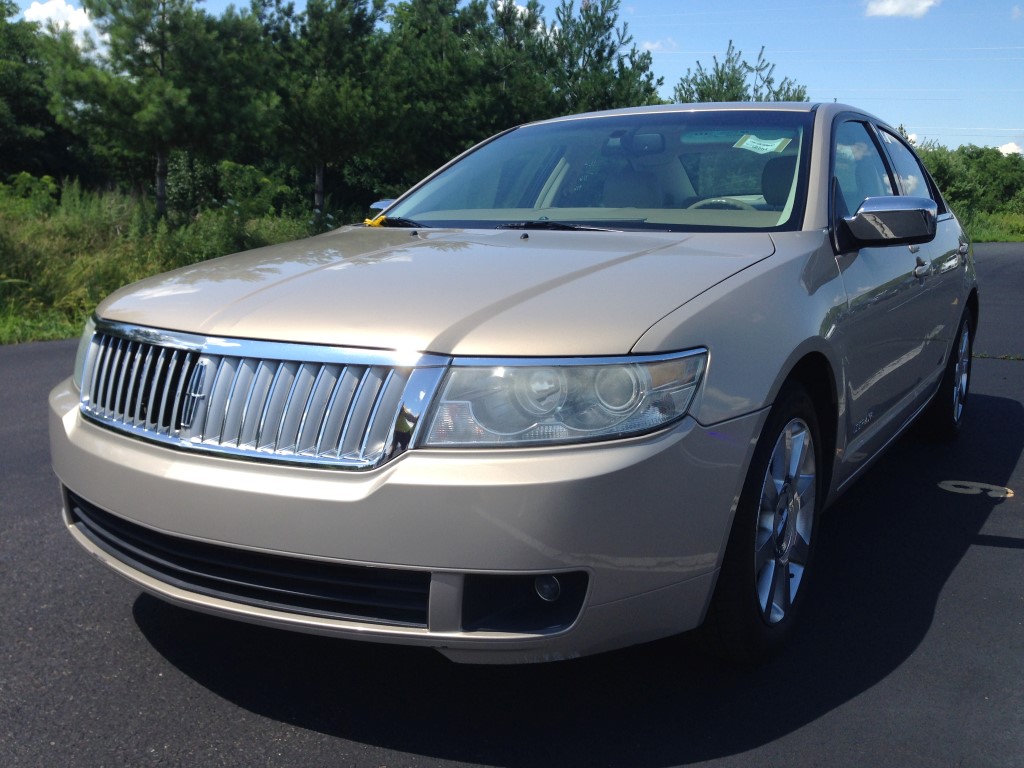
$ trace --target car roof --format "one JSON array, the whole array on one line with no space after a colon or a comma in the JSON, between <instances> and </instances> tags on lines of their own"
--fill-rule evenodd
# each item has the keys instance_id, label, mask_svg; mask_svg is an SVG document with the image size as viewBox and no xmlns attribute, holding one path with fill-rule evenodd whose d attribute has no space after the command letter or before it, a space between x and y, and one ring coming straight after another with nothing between
<instances>
[{"instance_id":1,"label":"car roof","mask_svg":"<svg viewBox=\"0 0 1024 768\"><path fill-rule=\"evenodd\" d=\"M879 122L884 122L858 108L839 103L807 102L711 102L707 103L678 103L636 107L590 112L563 116L540 121L531 124L547 124L568 121L614 116L706 112L730 112L751 111L813 113L820 113L823 118L828 118L842 112L854 112Z\"/></svg>"}]
</instances>

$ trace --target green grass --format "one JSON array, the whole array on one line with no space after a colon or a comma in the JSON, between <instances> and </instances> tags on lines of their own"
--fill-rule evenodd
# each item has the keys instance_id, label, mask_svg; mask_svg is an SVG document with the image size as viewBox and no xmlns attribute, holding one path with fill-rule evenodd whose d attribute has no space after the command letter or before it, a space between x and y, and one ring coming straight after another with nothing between
<instances>
[{"instance_id":1,"label":"green grass","mask_svg":"<svg viewBox=\"0 0 1024 768\"><path fill-rule=\"evenodd\" d=\"M994 213L979 213L972 217L967 226L968 234L974 242L1024 242L1024 214L1008 212L996 212Z\"/></svg>"},{"instance_id":2,"label":"green grass","mask_svg":"<svg viewBox=\"0 0 1024 768\"><path fill-rule=\"evenodd\" d=\"M73 337L102 298L124 285L161 272L231 253L308 236L324 227L311 219L268 212L249 216L237 205L207 210L188 220L156 219L149 204L118 192L86 193L73 183L60 188L49 180L21 176L11 186L0 184L0 344Z\"/></svg>"},{"instance_id":3,"label":"green grass","mask_svg":"<svg viewBox=\"0 0 1024 768\"><path fill-rule=\"evenodd\" d=\"M28 312L11 305L0 307L0 344L5 345L37 341L56 340L76 337L80 334L85 318L75 319L55 310L44 309Z\"/></svg>"}]
</instances>

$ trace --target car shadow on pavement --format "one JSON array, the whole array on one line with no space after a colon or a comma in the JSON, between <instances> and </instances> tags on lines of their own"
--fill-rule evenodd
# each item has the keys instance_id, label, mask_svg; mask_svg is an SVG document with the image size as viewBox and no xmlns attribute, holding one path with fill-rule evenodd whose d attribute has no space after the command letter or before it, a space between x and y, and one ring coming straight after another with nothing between
<instances>
[{"instance_id":1,"label":"car shadow on pavement","mask_svg":"<svg viewBox=\"0 0 1024 768\"><path fill-rule=\"evenodd\" d=\"M926 637L945 583L970 547L978 545L1020 546L1019 542L993 542L979 533L1000 499L984 494L951 493L939 486L944 480L1006 486L1024 447L1024 406L1011 399L974 394L967 426L955 445L932 443L913 435L904 437L832 508L822 521L817 577L811 585L803 625L781 656L756 669L733 669L710 658L694 634L585 659L543 665L508 667L459 666L430 650L352 642L262 628L190 612L144 595L134 605L135 621L156 650L188 676L230 702L265 717L313 731L387 749L448 760L504 766L608 765L635 768L669 766L737 754L767 744L817 719L874 686L904 663Z\"/></svg>"}]
</instances>

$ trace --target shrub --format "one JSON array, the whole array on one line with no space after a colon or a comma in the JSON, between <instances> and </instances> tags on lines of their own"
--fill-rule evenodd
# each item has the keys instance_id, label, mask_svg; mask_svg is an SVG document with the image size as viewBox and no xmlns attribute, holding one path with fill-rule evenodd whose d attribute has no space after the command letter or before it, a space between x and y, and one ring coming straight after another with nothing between
<instances>
[{"instance_id":1,"label":"shrub","mask_svg":"<svg viewBox=\"0 0 1024 768\"><path fill-rule=\"evenodd\" d=\"M968 234L974 242L1017 242L1024 241L1024 214L1008 212L980 213L973 218L968 229Z\"/></svg>"},{"instance_id":2,"label":"shrub","mask_svg":"<svg viewBox=\"0 0 1024 768\"><path fill-rule=\"evenodd\" d=\"M5 210L11 214L25 216L38 215L49 216L58 208L59 187L50 175L37 178L23 172L11 177L8 185L0 184L0 199Z\"/></svg>"}]
</instances>

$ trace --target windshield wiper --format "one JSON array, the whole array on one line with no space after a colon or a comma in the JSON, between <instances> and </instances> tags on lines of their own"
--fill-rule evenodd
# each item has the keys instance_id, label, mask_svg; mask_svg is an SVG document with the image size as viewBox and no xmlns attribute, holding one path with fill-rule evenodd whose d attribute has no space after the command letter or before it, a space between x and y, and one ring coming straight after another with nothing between
<instances>
[{"instance_id":1,"label":"windshield wiper","mask_svg":"<svg viewBox=\"0 0 1024 768\"><path fill-rule=\"evenodd\" d=\"M402 228L429 228L428 226L407 218L399 217L384 216L372 220L368 219L366 223L370 226Z\"/></svg>"},{"instance_id":2,"label":"windshield wiper","mask_svg":"<svg viewBox=\"0 0 1024 768\"><path fill-rule=\"evenodd\" d=\"M497 225L495 229L528 230L578 231L616 231L607 228L575 224L566 222L547 220L538 220L534 221L522 221L502 223Z\"/></svg>"}]
</instances>

